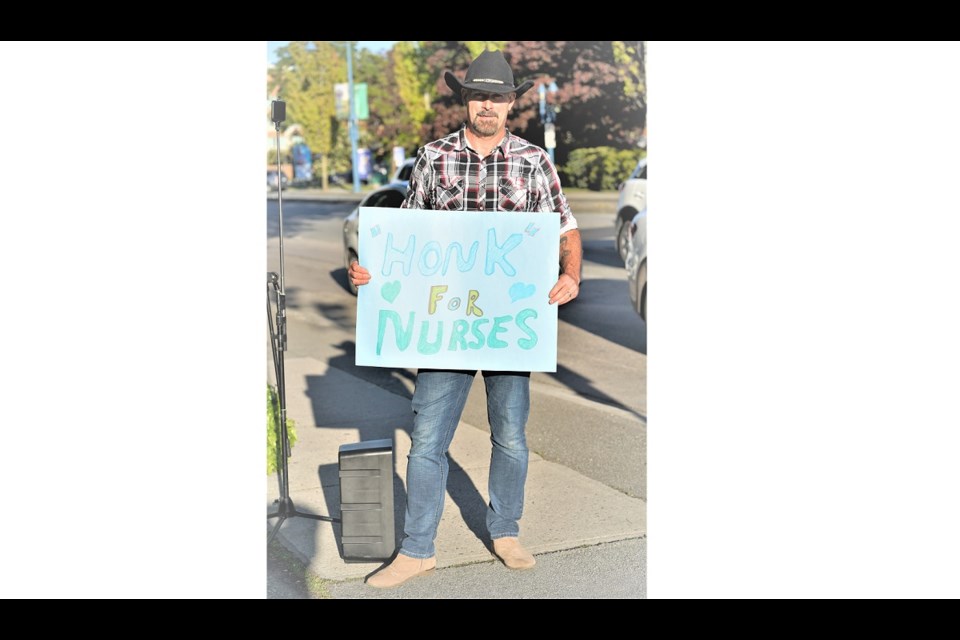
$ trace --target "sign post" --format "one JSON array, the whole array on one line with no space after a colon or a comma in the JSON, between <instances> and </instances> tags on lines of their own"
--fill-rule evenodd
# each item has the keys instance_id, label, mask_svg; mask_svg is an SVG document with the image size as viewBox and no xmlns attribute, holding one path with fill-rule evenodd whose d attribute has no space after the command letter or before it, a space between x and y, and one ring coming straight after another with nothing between
<instances>
[{"instance_id":1,"label":"sign post","mask_svg":"<svg viewBox=\"0 0 960 640\"><path fill-rule=\"evenodd\" d=\"M541 120L544 124L544 135L545 139L544 146L547 151L550 158L551 162L555 162L554 150L556 147L556 137L555 128L556 114L560 109L552 104L546 104L546 95L548 90L553 97L558 90L556 83L552 80L548 86L544 84L540 84L538 90L540 102L539 107Z\"/></svg>"}]
</instances>

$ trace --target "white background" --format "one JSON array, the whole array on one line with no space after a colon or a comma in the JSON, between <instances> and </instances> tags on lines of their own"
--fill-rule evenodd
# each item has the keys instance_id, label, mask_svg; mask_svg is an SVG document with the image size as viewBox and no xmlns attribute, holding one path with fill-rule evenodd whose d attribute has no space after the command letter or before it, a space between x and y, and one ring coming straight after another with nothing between
<instances>
[{"instance_id":1,"label":"white background","mask_svg":"<svg viewBox=\"0 0 960 640\"><path fill-rule=\"evenodd\" d=\"M960 97L955 79L960 47L952 44L650 44L648 61L650 178L649 465L649 597L956 597L958 451L958 202ZM4 43L0 43L7 96L0 107L6 132L2 168L7 305L3 318L6 400L4 458L0 478L6 515L0 533L0 596L264 597L265 589L263 412L265 367L263 150L266 44Z\"/></svg>"}]
</instances>

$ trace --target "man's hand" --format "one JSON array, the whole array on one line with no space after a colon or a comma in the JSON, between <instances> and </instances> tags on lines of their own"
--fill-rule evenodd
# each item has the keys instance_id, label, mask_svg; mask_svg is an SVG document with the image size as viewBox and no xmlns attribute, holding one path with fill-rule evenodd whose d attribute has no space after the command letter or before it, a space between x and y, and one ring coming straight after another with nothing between
<instances>
[{"instance_id":1,"label":"man's hand","mask_svg":"<svg viewBox=\"0 0 960 640\"><path fill-rule=\"evenodd\" d=\"M370 272L356 261L355 261L350 264L348 271L348 277L354 286L358 287L369 283L371 279Z\"/></svg>"},{"instance_id":2,"label":"man's hand","mask_svg":"<svg viewBox=\"0 0 960 640\"><path fill-rule=\"evenodd\" d=\"M551 290L549 304L565 304L576 298L579 292L579 286L572 276L565 274L561 274L557 282Z\"/></svg>"},{"instance_id":3,"label":"man's hand","mask_svg":"<svg viewBox=\"0 0 960 640\"><path fill-rule=\"evenodd\" d=\"M566 304L577 297L580 289L579 284L582 256L582 245L579 230L575 229L563 233L560 239L560 264L562 272L557 282L550 292L549 304Z\"/></svg>"}]
</instances>

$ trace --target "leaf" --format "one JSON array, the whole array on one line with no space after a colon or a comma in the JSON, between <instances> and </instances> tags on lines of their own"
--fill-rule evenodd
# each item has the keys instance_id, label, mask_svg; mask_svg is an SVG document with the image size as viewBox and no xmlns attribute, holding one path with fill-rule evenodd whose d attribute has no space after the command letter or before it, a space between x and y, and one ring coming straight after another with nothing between
<instances>
[{"instance_id":1,"label":"leaf","mask_svg":"<svg viewBox=\"0 0 960 640\"><path fill-rule=\"evenodd\" d=\"M282 436L278 427L279 423L279 400L276 390L268 383L267 388L267 474L273 473L278 470L282 462L280 447ZM297 441L294 421L288 417L286 421L289 444L291 449Z\"/></svg>"}]
</instances>

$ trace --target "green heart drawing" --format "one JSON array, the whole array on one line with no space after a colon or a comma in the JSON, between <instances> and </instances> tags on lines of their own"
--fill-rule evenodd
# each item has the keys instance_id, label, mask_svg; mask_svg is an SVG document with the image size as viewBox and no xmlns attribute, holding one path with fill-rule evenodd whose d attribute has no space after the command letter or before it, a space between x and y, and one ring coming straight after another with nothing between
<instances>
[{"instance_id":1,"label":"green heart drawing","mask_svg":"<svg viewBox=\"0 0 960 640\"><path fill-rule=\"evenodd\" d=\"M537 288L532 284L526 284L521 282L517 282L510 287L508 292L512 303L520 299L532 296Z\"/></svg>"},{"instance_id":2,"label":"green heart drawing","mask_svg":"<svg viewBox=\"0 0 960 640\"><path fill-rule=\"evenodd\" d=\"M385 299L392 304L398 295L401 289L401 285L400 281L392 281L384 284L381 288L381 296Z\"/></svg>"}]
</instances>

